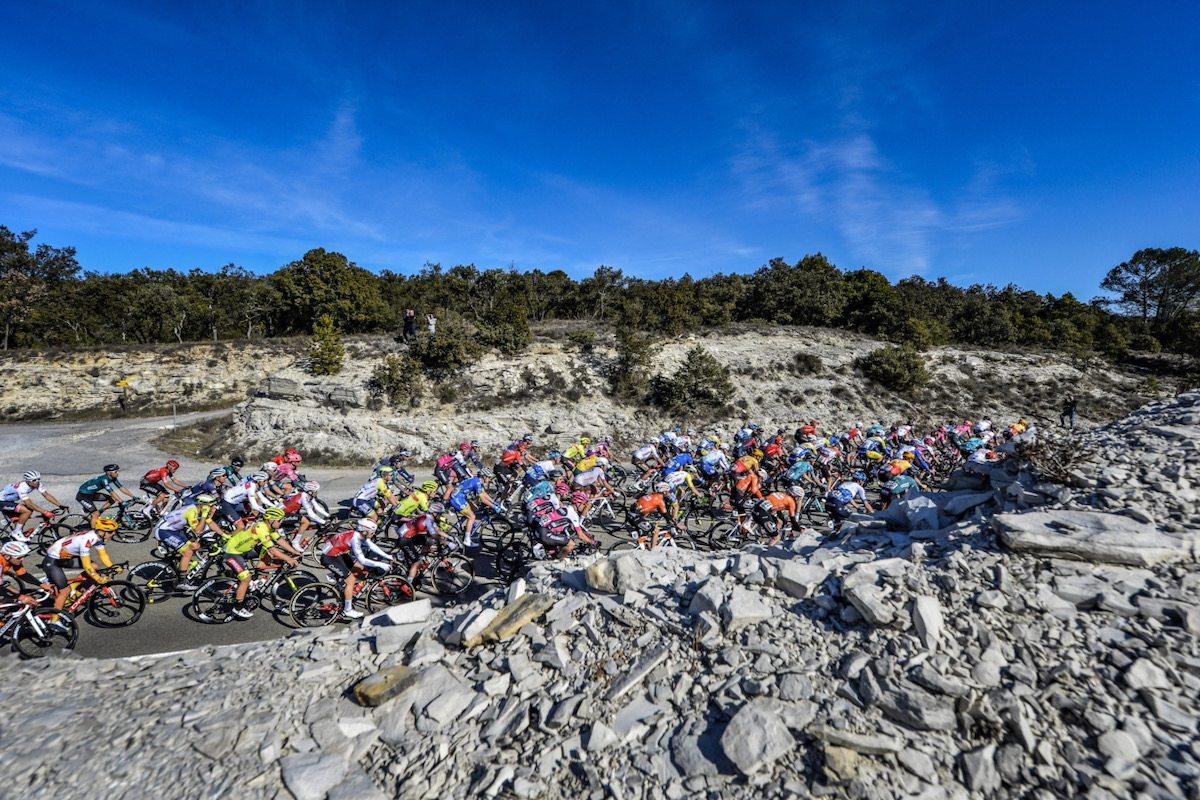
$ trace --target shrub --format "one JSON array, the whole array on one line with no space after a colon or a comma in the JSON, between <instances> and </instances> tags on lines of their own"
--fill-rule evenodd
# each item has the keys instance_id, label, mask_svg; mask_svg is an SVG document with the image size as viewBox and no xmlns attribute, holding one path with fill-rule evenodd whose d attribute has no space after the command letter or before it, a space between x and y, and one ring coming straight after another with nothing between
<instances>
[{"instance_id":1,"label":"shrub","mask_svg":"<svg viewBox=\"0 0 1200 800\"><path fill-rule=\"evenodd\" d=\"M587 328L583 328L572 331L567 335L567 339L578 346L581 352L587 353L592 351L594 347L596 339L595 331Z\"/></svg>"},{"instance_id":2,"label":"shrub","mask_svg":"<svg viewBox=\"0 0 1200 800\"><path fill-rule=\"evenodd\" d=\"M819 357L809 353L797 353L794 357L791 365L790 370L794 375L799 376L816 375L823 371L823 363Z\"/></svg>"},{"instance_id":3,"label":"shrub","mask_svg":"<svg viewBox=\"0 0 1200 800\"><path fill-rule=\"evenodd\" d=\"M672 414L685 415L718 414L727 411L735 390L729 378L729 370L723 366L703 347L695 346L688 353L683 364L673 377L656 376L652 382L654 400Z\"/></svg>"},{"instance_id":4,"label":"shrub","mask_svg":"<svg viewBox=\"0 0 1200 800\"><path fill-rule=\"evenodd\" d=\"M418 362L427 374L437 377L443 377L475 363L483 351L467 325L456 317L450 317L439 324L435 334L420 333L409 348L409 355Z\"/></svg>"},{"instance_id":5,"label":"shrub","mask_svg":"<svg viewBox=\"0 0 1200 800\"><path fill-rule=\"evenodd\" d=\"M649 386L648 372L655 350L655 341L653 337L638 332L625 325L620 325L617 332L617 360L612 376L612 389L618 398L627 400L644 398Z\"/></svg>"},{"instance_id":6,"label":"shrub","mask_svg":"<svg viewBox=\"0 0 1200 800\"><path fill-rule=\"evenodd\" d=\"M374 395L386 397L393 406L416 406L424 388L424 382L420 364L410 356L389 355L375 367L368 382L368 388Z\"/></svg>"},{"instance_id":7,"label":"shrub","mask_svg":"<svg viewBox=\"0 0 1200 800\"><path fill-rule=\"evenodd\" d=\"M1151 335L1142 333L1133 335L1128 338L1128 349L1135 351L1142 351L1156 354L1162 352L1162 347L1158 339Z\"/></svg>"},{"instance_id":8,"label":"shrub","mask_svg":"<svg viewBox=\"0 0 1200 800\"><path fill-rule=\"evenodd\" d=\"M888 389L899 392L906 392L928 384L928 376L922 356L915 348L907 345L899 346L887 345L857 359L854 364L871 380Z\"/></svg>"},{"instance_id":9,"label":"shrub","mask_svg":"<svg viewBox=\"0 0 1200 800\"><path fill-rule=\"evenodd\" d=\"M310 371L315 375L335 374L342 369L345 353L341 332L335 325L329 315L321 315L313 325L313 335L308 345L307 351L310 358Z\"/></svg>"},{"instance_id":10,"label":"shrub","mask_svg":"<svg viewBox=\"0 0 1200 800\"><path fill-rule=\"evenodd\" d=\"M1156 376L1152 375L1147 375L1137 389L1137 393L1141 396L1149 398L1156 398L1162 393L1162 387L1160 382Z\"/></svg>"},{"instance_id":11,"label":"shrub","mask_svg":"<svg viewBox=\"0 0 1200 800\"><path fill-rule=\"evenodd\" d=\"M527 311L523 305L510 299L498 302L488 315L477 322L479 342L485 346L493 347L505 354L511 355L521 352L532 342L533 338L528 322Z\"/></svg>"}]
</instances>

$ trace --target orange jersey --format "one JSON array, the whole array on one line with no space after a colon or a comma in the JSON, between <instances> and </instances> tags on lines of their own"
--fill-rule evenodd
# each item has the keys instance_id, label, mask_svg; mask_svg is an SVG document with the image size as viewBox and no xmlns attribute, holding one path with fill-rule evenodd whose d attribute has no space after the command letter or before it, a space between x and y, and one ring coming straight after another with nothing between
<instances>
[{"instance_id":1,"label":"orange jersey","mask_svg":"<svg viewBox=\"0 0 1200 800\"><path fill-rule=\"evenodd\" d=\"M749 495L758 498L762 497L760 488L761 482L759 477L756 472L748 472L740 477L736 483L736 490L740 492L744 495Z\"/></svg>"},{"instance_id":2,"label":"orange jersey","mask_svg":"<svg viewBox=\"0 0 1200 800\"><path fill-rule=\"evenodd\" d=\"M634 511L638 514L644 517L656 511L665 516L667 512L666 506L662 494L648 494L641 497L634 503Z\"/></svg>"},{"instance_id":3,"label":"orange jersey","mask_svg":"<svg viewBox=\"0 0 1200 800\"><path fill-rule=\"evenodd\" d=\"M796 499L790 495L779 492L773 492L763 498L763 502L769 503L773 512L776 513L786 511L790 516L794 516L797 510L796 503Z\"/></svg>"}]
</instances>

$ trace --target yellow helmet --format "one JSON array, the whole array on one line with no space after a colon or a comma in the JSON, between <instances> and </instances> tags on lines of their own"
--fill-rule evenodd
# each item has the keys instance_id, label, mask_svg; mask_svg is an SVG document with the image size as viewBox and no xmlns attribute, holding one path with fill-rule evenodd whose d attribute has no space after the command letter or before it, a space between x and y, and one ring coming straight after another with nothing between
<instances>
[{"instance_id":1,"label":"yellow helmet","mask_svg":"<svg viewBox=\"0 0 1200 800\"><path fill-rule=\"evenodd\" d=\"M909 451L903 454L903 458L911 461L915 459L915 452Z\"/></svg>"},{"instance_id":2,"label":"yellow helmet","mask_svg":"<svg viewBox=\"0 0 1200 800\"><path fill-rule=\"evenodd\" d=\"M591 444L591 439L586 437L582 437L578 440L580 445L586 446Z\"/></svg>"},{"instance_id":3,"label":"yellow helmet","mask_svg":"<svg viewBox=\"0 0 1200 800\"><path fill-rule=\"evenodd\" d=\"M94 526L94 530L98 531L111 532L116 531L119 527L117 522L115 520L107 518L102 518L97 520Z\"/></svg>"}]
</instances>

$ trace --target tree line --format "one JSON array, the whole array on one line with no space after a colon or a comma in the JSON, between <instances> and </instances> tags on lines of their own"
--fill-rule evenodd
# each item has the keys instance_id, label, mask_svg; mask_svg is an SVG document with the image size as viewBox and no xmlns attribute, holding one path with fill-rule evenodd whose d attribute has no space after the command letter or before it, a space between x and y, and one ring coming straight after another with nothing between
<instances>
[{"instance_id":1,"label":"tree line","mask_svg":"<svg viewBox=\"0 0 1200 800\"><path fill-rule=\"evenodd\" d=\"M578 281L562 271L499 269L428 264L415 274L367 271L340 254L317 248L268 275L257 275L231 263L217 270L140 269L118 274L82 270L71 247L31 246L36 230L17 234L0 225L0 321L3 325L3 348L76 347L309 335L323 315L345 334L395 333L406 307L440 316L451 334L469 330L475 343L513 353L531 342L529 324L553 319L612 323L620 331L669 336L733 322L762 321L775 324L824 326L861 332L921 350L951 342L981 346L1029 346L1120 354L1130 350L1163 350L1200 356L1200 256L1183 248L1145 249L1109 271L1100 288L1112 296L1084 303L1071 295L1041 294L1015 286L974 285L964 288L916 276L893 282L873 269L841 270L818 252L790 263L779 257L751 273L645 280L604 265Z\"/></svg>"}]
</instances>

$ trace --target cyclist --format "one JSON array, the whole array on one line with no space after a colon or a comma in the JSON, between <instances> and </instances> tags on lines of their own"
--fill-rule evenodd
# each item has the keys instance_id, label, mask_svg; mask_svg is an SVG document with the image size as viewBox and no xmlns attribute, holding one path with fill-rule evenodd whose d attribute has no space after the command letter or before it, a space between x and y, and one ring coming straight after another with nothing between
<instances>
[{"instance_id":1,"label":"cyclist","mask_svg":"<svg viewBox=\"0 0 1200 800\"><path fill-rule=\"evenodd\" d=\"M584 471L573 476L572 484L594 497L599 491L611 492L611 488L608 483L605 471L608 466L608 458L595 458L594 465ZM591 459L585 459L584 463Z\"/></svg>"},{"instance_id":2,"label":"cyclist","mask_svg":"<svg viewBox=\"0 0 1200 800\"><path fill-rule=\"evenodd\" d=\"M478 547L479 543L473 538L475 519L473 501L477 500L491 506L498 514L501 510L500 505L486 492L486 484L493 477L493 473L487 469L481 469L478 475L470 477L460 483L450 499L450 506L458 513L464 515L467 521L465 528L463 543L465 547Z\"/></svg>"},{"instance_id":3,"label":"cyclist","mask_svg":"<svg viewBox=\"0 0 1200 800\"><path fill-rule=\"evenodd\" d=\"M413 581L422 567L421 556L429 554L432 550L432 544L435 538L450 547L454 545L444 531L447 526L444 518L446 506L437 500L429 503L427 512L406 520L399 532L400 544L408 551L410 558L409 579Z\"/></svg>"},{"instance_id":4,"label":"cyclist","mask_svg":"<svg viewBox=\"0 0 1200 800\"><path fill-rule=\"evenodd\" d=\"M266 486L269 476L264 472L256 472L246 479L230 487L223 495L220 505L220 513L233 527L236 532L246 528L242 517L247 513L261 514L266 507L262 493Z\"/></svg>"},{"instance_id":5,"label":"cyclist","mask_svg":"<svg viewBox=\"0 0 1200 800\"><path fill-rule=\"evenodd\" d=\"M154 533L155 539L171 550L180 554L179 570L181 575L186 575L202 538L209 532L216 536L224 538L224 533L214 520L217 498L209 493L197 496L195 504L179 508L167 515L157 527ZM183 581L177 588L184 591L193 591L198 587Z\"/></svg>"},{"instance_id":6,"label":"cyclist","mask_svg":"<svg viewBox=\"0 0 1200 800\"><path fill-rule=\"evenodd\" d=\"M685 442L680 445L680 452L669 460L666 463L662 468L662 472L664 477L690 466L694 466L694 460L690 452L690 444Z\"/></svg>"},{"instance_id":7,"label":"cyclist","mask_svg":"<svg viewBox=\"0 0 1200 800\"><path fill-rule=\"evenodd\" d=\"M656 547L658 542L658 526L651 522L649 518L652 514L657 514L664 520L675 521L678 507L674 505L668 510L666 499L671 493L671 487L665 482L659 482L653 488L653 492L641 496L628 511L627 520L631 527L638 531L640 537L648 531L652 532L651 548Z\"/></svg>"},{"instance_id":8,"label":"cyclist","mask_svg":"<svg viewBox=\"0 0 1200 800\"><path fill-rule=\"evenodd\" d=\"M711 480L716 478L730 468L730 463L725 451L725 447L718 442L703 453L699 467L700 472L705 479Z\"/></svg>"},{"instance_id":9,"label":"cyclist","mask_svg":"<svg viewBox=\"0 0 1200 800\"><path fill-rule=\"evenodd\" d=\"M227 483L232 486L242 482L244 480L240 473L240 469L245 465L242 458L233 458L228 466L222 468L226 475Z\"/></svg>"},{"instance_id":10,"label":"cyclist","mask_svg":"<svg viewBox=\"0 0 1200 800\"><path fill-rule=\"evenodd\" d=\"M689 492L698 500L703 500L704 496L696 487L694 479L696 472L695 467L690 465L685 468L677 470L665 476L664 481L670 487L672 500L676 505L680 502L685 489Z\"/></svg>"},{"instance_id":11,"label":"cyclist","mask_svg":"<svg viewBox=\"0 0 1200 800\"><path fill-rule=\"evenodd\" d=\"M886 509L891 502L898 499L915 487L927 492L928 487L913 475L901 474L891 479L880 487L881 501L881 509Z\"/></svg>"},{"instance_id":12,"label":"cyclist","mask_svg":"<svg viewBox=\"0 0 1200 800\"><path fill-rule=\"evenodd\" d=\"M180 466L179 462L170 459L163 467L150 470L142 476L139 488L149 497L154 497L149 509L156 517L160 513L167 500L167 491L181 493L190 488L173 478Z\"/></svg>"},{"instance_id":13,"label":"cyclist","mask_svg":"<svg viewBox=\"0 0 1200 800\"><path fill-rule=\"evenodd\" d=\"M561 462L563 454L557 451L550 451L543 460L537 461L530 465L526 471L523 480L523 485L527 488L531 488L551 473L557 469Z\"/></svg>"},{"instance_id":14,"label":"cyclist","mask_svg":"<svg viewBox=\"0 0 1200 800\"><path fill-rule=\"evenodd\" d=\"M320 561L343 586L343 616L352 619L362 618L363 613L353 608L354 589L357 582L355 572L371 569L380 573L387 572L393 559L372 540L378 526L374 520L363 518L358 521L355 528L339 533L328 540L322 547ZM383 561L373 560L367 555L367 550L379 557Z\"/></svg>"},{"instance_id":15,"label":"cyclist","mask_svg":"<svg viewBox=\"0 0 1200 800\"><path fill-rule=\"evenodd\" d=\"M0 493L0 512L9 518L16 514L16 522L11 535L16 541L25 542L29 539L24 532L24 526L35 511L48 519L52 518L55 512L55 508L45 509L28 499L33 492L40 492L45 499L59 507L64 506L42 486L42 477L39 471L31 470L23 474L23 480L6 486Z\"/></svg>"},{"instance_id":16,"label":"cyclist","mask_svg":"<svg viewBox=\"0 0 1200 800\"><path fill-rule=\"evenodd\" d=\"M804 491L800 485L792 485L786 493L778 491L771 492L753 506L752 515L754 521L772 535L772 539L768 542L768 546L774 546L780 541L785 530L789 532L800 525L799 515Z\"/></svg>"},{"instance_id":17,"label":"cyclist","mask_svg":"<svg viewBox=\"0 0 1200 800\"><path fill-rule=\"evenodd\" d=\"M590 499L584 492L574 492L571 497L571 504L559 509L552 509L538 516L536 520L535 538L546 548L554 548L557 560L565 559L574 549L575 543L571 536L572 532L588 544L593 546L596 542L583 529L580 519L581 508L585 508Z\"/></svg>"},{"instance_id":18,"label":"cyclist","mask_svg":"<svg viewBox=\"0 0 1200 800\"><path fill-rule=\"evenodd\" d=\"M634 468L642 470L639 481L645 481L655 469L661 469L663 465L663 460L655 443L649 443L634 451L631 457L631 463Z\"/></svg>"},{"instance_id":19,"label":"cyclist","mask_svg":"<svg viewBox=\"0 0 1200 800\"><path fill-rule=\"evenodd\" d=\"M205 481L194 485L182 496L183 505L194 505L197 497L203 494L213 495L219 497L228 488L227 474L224 468L217 467L210 471Z\"/></svg>"},{"instance_id":20,"label":"cyclist","mask_svg":"<svg viewBox=\"0 0 1200 800\"><path fill-rule=\"evenodd\" d=\"M353 501L353 507L365 517L374 520L378 520L382 512L389 511L397 506L399 501L394 490L395 470L389 466L378 469L378 477L368 481L358 492Z\"/></svg>"},{"instance_id":21,"label":"cyclist","mask_svg":"<svg viewBox=\"0 0 1200 800\"><path fill-rule=\"evenodd\" d=\"M90 523L94 529L100 514L117 502L116 498L118 494L123 494L130 500L136 500L135 496L122 486L118 479L120 468L115 462L103 466L103 474L86 482L80 486L76 498L85 513L90 514Z\"/></svg>"},{"instance_id":22,"label":"cyclist","mask_svg":"<svg viewBox=\"0 0 1200 800\"><path fill-rule=\"evenodd\" d=\"M851 512L862 508L868 513L874 513L874 509L867 499L863 485L867 476L861 471L855 471L850 479L842 482L837 488L827 494L826 501L831 523L839 523L847 518Z\"/></svg>"},{"instance_id":23,"label":"cyclist","mask_svg":"<svg viewBox=\"0 0 1200 800\"><path fill-rule=\"evenodd\" d=\"M10 574L22 585L29 583L36 587L36 583L27 578L28 573L24 567L24 560L30 551L29 546L23 542L17 541L9 541L0 546L0 585L21 603L29 605L35 604L35 600L3 580L5 576Z\"/></svg>"},{"instance_id":24,"label":"cyclist","mask_svg":"<svg viewBox=\"0 0 1200 800\"><path fill-rule=\"evenodd\" d=\"M740 474L735 473L735 479L731 488L731 504L739 516L744 515L747 505L751 499L762 499L761 486L762 477L756 469L749 469ZM757 460L750 458L757 467Z\"/></svg>"},{"instance_id":25,"label":"cyclist","mask_svg":"<svg viewBox=\"0 0 1200 800\"><path fill-rule=\"evenodd\" d=\"M284 516L282 509L271 507L263 512L262 519L252 526L236 533L226 542L222 562L238 581L232 614L243 620L251 618L254 613L245 607L245 598L251 579L251 572L245 562L245 556L257 548L262 560L278 560L294 566L299 562L288 554L300 556L300 552L279 535L278 528Z\"/></svg>"},{"instance_id":26,"label":"cyclist","mask_svg":"<svg viewBox=\"0 0 1200 800\"><path fill-rule=\"evenodd\" d=\"M581 437L576 444L566 449L563 453L563 458L571 462L577 462L582 460L587 456L588 450L591 444L591 439L587 437Z\"/></svg>"},{"instance_id":27,"label":"cyclist","mask_svg":"<svg viewBox=\"0 0 1200 800\"><path fill-rule=\"evenodd\" d=\"M307 543L306 534L312 525L322 526L328 521L330 516L325 506L317 501L317 495L320 490L320 485L315 481L307 481L300 487L301 491L284 499L283 506L285 513L298 513L300 518L298 526L292 541L295 549L302 550Z\"/></svg>"},{"instance_id":28,"label":"cyclist","mask_svg":"<svg viewBox=\"0 0 1200 800\"><path fill-rule=\"evenodd\" d=\"M412 491L409 496L400 501L396 508L395 516L404 519L410 518L418 514L424 513L428 510L430 503L430 497L438 490L438 484L433 481L426 481Z\"/></svg>"},{"instance_id":29,"label":"cyclist","mask_svg":"<svg viewBox=\"0 0 1200 800\"><path fill-rule=\"evenodd\" d=\"M105 568L114 567L105 546L118 527L117 521L103 517L95 521L91 529L55 541L49 548L41 566L48 580L57 589L53 607L61 612L70 593L70 584L63 569L75 568L77 559L87 577L101 585L106 581L99 575L92 563L90 555L93 547Z\"/></svg>"}]
</instances>

